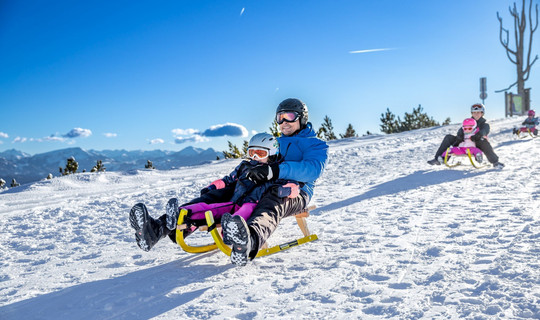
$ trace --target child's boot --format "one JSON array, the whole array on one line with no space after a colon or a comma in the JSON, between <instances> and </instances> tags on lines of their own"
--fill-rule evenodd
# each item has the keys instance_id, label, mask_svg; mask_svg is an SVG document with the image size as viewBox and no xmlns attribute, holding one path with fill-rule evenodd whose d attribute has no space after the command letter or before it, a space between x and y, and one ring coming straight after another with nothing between
<instances>
[{"instance_id":1,"label":"child's boot","mask_svg":"<svg viewBox=\"0 0 540 320\"><path fill-rule=\"evenodd\" d=\"M135 229L135 237L138 245L143 251L148 251L161 239L169 234L169 230L166 228L164 219L154 219L149 216L146 206L142 203L138 203L131 209L129 218L132 228Z\"/></svg>"}]
</instances>

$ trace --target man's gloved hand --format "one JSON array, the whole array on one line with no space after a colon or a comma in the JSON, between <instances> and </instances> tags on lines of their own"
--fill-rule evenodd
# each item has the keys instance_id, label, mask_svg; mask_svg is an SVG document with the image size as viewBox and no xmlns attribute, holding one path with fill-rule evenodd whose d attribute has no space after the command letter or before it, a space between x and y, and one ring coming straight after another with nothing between
<instances>
[{"instance_id":1,"label":"man's gloved hand","mask_svg":"<svg viewBox=\"0 0 540 320\"><path fill-rule=\"evenodd\" d=\"M269 164L261 164L249 169L246 175L247 178L252 181L256 184L258 184L269 181L273 179L277 179L279 176L279 166L277 163Z\"/></svg>"},{"instance_id":2,"label":"man's gloved hand","mask_svg":"<svg viewBox=\"0 0 540 320\"><path fill-rule=\"evenodd\" d=\"M278 195L281 199L286 197L291 198L296 198L299 194L300 188L298 183L296 183L290 182L278 188Z\"/></svg>"}]
</instances>

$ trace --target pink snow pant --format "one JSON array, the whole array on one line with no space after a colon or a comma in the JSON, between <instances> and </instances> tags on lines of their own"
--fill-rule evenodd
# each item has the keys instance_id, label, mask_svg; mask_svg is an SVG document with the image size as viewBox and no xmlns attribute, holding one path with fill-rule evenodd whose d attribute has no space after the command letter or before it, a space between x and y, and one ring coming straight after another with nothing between
<instances>
[{"instance_id":1,"label":"pink snow pant","mask_svg":"<svg viewBox=\"0 0 540 320\"><path fill-rule=\"evenodd\" d=\"M234 215L239 215L246 220L250 217L257 203L244 203L242 206L236 205L231 202L218 203L208 204L201 202L181 207L180 209L189 209L192 213L190 218L194 220L205 220L205 211L211 211L215 219L221 219L224 213L232 212L234 208Z\"/></svg>"}]
</instances>

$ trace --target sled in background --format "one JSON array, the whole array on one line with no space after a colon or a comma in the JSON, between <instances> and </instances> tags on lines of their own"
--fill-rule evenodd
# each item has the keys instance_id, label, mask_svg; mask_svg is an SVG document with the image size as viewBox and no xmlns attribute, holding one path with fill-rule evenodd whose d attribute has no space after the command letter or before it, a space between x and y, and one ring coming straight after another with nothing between
<instances>
[{"instance_id":1,"label":"sled in background","mask_svg":"<svg viewBox=\"0 0 540 320\"><path fill-rule=\"evenodd\" d=\"M482 164L483 160L483 155L482 151L478 148L474 147L451 147L446 150L443 154L444 160L444 164L448 167L455 167L462 164L462 159L468 159L472 166L476 168L482 168L488 166L488 164Z\"/></svg>"},{"instance_id":2,"label":"sled in background","mask_svg":"<svg viewBox=\"0 0 540 320\"><path fill-rule=\"evenodd\" d=\"M526 126L518 129L514 128L513 130L513 134L517 136L518 139L524 139L528 137L529 136L533 138L533 139L538 137L537 132L538 134L536 127L526 127Z\"/></svg>"},{"instance_id":3,"label":"sled in background","mask_svg":"<svg viewBox=\"0 0 540 320\"><path fill-rule=\"evenodd\" d=\"M227 245L223 241L221 230L221 225L215 222L211 211L205 211L206 225L195 226L185 223L188 210L181 209L177 224L176 233L176 241L184 251L191 253L199 253L211 251L217 249L230 256L232 249ZM307 226L306 218L309 217L309 212L317 207L313 205L295 215L296 221L304 236L304 237L285 243L268 248L267 242L264 244L255 257L260 257L282 251L298 245L313 241L318 239L317 234L311 234ZM197 230L210 232L214 242L206 245L196 246L187 244L184 237L184 232L189 229L193 232Z\"/></svg>"}]
</instances>

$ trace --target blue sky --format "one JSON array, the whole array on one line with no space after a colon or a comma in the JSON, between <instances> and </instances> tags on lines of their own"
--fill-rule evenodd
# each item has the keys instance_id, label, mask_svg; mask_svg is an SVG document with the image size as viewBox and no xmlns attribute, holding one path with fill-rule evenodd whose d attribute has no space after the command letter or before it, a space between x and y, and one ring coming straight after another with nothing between
<instances>
[{"instance_id":1,"label":"blue sky","mask_svg":"<svg viewBox=\"0 0 540 320\"><path fill-rule=\"evenodd\" d=\"M188 146L227 150L227 140L239 145L255 132L267 131L272 121L276 107L284 98L297 97L306 102L315 128L319 128L325 115L331 117L336 135L344 132L350 122L358 133L379 132L380 116L388 108L399 117L421 104L425 112L440 122L449 117L456 123L468 116L470 105L479 101L479 77L487 77L488 95L486 102L487 120L504 117L504 93L493 93L515 82L515 71L499 41L499 24L495 12L500 11L506 28L513 28L508 10L513 1L494 0L420 1L381 0L377 1L157 1L40 1L24 2L7 0L0 4L0 151L14 148L32 154L75 146L87 149L180 150ZM537 61L527 84L531 89L533 109L540 90L540 70ZM537 32L533 53L540 54L540 36Z\"/></svg>"}]
</instances>

